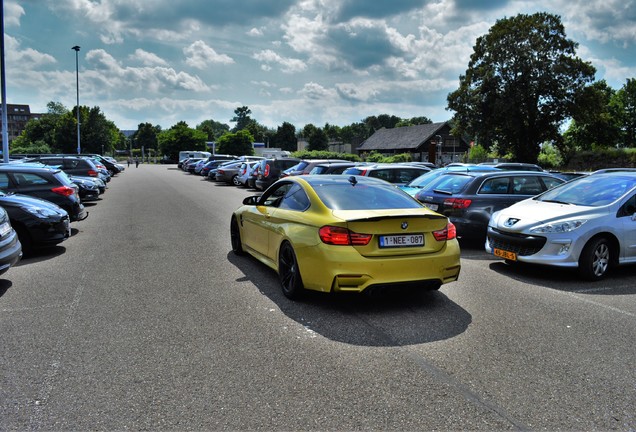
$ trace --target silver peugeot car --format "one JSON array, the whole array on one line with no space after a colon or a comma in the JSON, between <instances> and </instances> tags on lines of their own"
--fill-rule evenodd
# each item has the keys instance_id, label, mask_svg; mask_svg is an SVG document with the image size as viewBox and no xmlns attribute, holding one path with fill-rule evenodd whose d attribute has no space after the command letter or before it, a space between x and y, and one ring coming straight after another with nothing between
<instances>
[{"instance_id":1,"label":"silver peugeot car","mask_svg":"<svg viewBox=\"0 0 636 432\"><path fill-rule=\"evenodd\" d=\"M577 268L585 279L598 280L604 277L613 265L636 263L636 169L609 169L595 172L587 176L578 178L532 198L517 203L493 214L489 222L485 247L486 251L504 259L508 262L522 262L573 268Z\"/></svg>"}]
</instances>

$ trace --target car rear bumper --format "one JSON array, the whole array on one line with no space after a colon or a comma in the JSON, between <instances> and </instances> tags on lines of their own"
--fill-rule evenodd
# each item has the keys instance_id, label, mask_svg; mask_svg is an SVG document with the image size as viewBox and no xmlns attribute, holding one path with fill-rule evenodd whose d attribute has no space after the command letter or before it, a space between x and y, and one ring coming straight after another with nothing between
<instances>
[{"instance_id":1,"label":"car rear bumper","mask_svg":"<svg viewBox=\"0 0 636 432\"><path fill-rule=\"evenodd\" d=\"M331 246L322 244L313 247L301 248L296 251L301 275L305 288L319 291L350 292L361 292L371 287L380 286L395 286L411 283L421 284L423 289L434 287L457 280L461 269L459 244L455 239L448 242L440 251L424 255L411 255L375 258L363 258L354 248L345 246Z\"/></svg>"}]
</instances>

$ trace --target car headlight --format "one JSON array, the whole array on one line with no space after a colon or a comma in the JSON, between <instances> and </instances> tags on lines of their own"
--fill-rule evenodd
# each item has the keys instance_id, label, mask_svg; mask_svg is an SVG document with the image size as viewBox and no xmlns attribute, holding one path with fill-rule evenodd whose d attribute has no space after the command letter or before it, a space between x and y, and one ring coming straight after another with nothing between
<instances>
[{"instance_id":1,"label":"car headlight","mask_svg":"<svg viewBox=\"0 0 636 432\"><path fill-rule=\"evenodd\" d=\"M552 233L563 233L570 232L577 229L584 224L588 220L580 219L571 220L555 222L542 225L536 227L531 229L530 232L539 234Z\"/></svg>"},{"instance_id":2,"label":"car headlight","mask_svg":"<svg viewBox=\"0 0 636 432\"><path fill-rule=\"evenodd\" d=\"M39 218L46 218L59 215L59 213L53 210L48 208L34 207L21 207L21 209Z\"/></svg>"}]
</instances>

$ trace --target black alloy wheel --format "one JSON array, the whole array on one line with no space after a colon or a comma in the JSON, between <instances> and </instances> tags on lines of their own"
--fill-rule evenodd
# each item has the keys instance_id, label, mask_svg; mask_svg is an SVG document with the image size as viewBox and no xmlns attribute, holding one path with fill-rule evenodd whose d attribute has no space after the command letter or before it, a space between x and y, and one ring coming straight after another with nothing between
<instances>
[{"instance_id":1,"label":"black alloy wheel","mask_svg":"<svg viewBox=\"0 0 636 432\"><path fill-rule=\"evenodd\" d=\"M280 246L278 272L282 290L285 296L290 299L297 299L300 295L304 288L301 277L295 253L292 246L289 242L285 242Z\"/></svg>"},{"instance_id":2,"label":"black alloy wheel","mask_svg":"<svg viewBox=\"0 0 636 432\"><path fill-rule=\"evenodd\" d=\"M232 250L236 255L243 255L244 251L242 247L242 244L240 235L240 231L236 217L234 216L231 220L230 230Z\"/></svg>"}]
</instances>

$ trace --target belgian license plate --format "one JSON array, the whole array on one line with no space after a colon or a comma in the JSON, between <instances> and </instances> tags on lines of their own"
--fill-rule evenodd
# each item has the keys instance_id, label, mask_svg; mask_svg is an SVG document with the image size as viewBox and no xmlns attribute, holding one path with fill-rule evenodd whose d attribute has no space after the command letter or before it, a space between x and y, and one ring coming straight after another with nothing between
<instances>
[{"instance_id":1,"label":"belgian license plate","mask_svg":"<svg viewBox=\"0 0 636 432\"><path fill-rule=\"evenodd\" d=\"M379 244L381 248L407 247L424 246L424 238L423 234L408 234L406 235L388 235L379 237Z\"/></svg>"},{"instance_id":2,"label":"belgian license plate","mask_svg":"<svg viewBox=\"0 0 636 432\"><path fill-rule=\"evenodd\" d=\"M517 259L516 253L503 250L495 248L493 251L494 255L508 260L516 261Z\"/></svg>"},{"instance_id":3,"label":"belgian license plate","mask_svg":"<svg viewBox=\"0 0 636 432\"><path fill-rule=\"evenodd\" d=\"M424 203L423 205L433 211L437 211L438 209L438 204L428 203Z\"/></svg>"}]
</instances>

